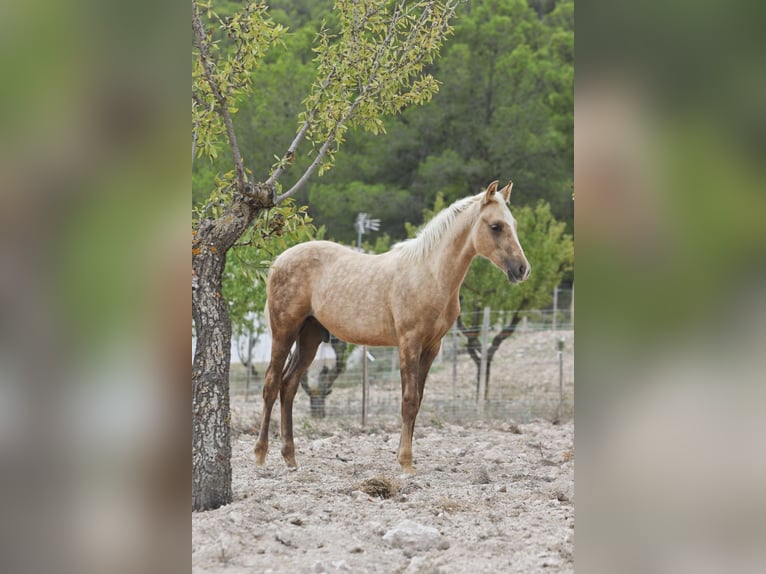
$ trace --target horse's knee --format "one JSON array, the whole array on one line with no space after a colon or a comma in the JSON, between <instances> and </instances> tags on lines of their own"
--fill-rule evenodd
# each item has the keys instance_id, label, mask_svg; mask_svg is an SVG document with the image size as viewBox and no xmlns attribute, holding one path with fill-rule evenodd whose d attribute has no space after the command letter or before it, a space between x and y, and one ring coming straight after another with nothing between
<instances>
[{"instance_id":1,"label":"horse's knee","mask_svg":"<svg viewBox=\"0 0 766 574\"><path fill-rule=\"evenodd\" d=\"M402 415L405 420L409 420L414 419L418 412L420 402L417 393L405 393L402 398Z\"/></svg>"},{"instance_id":2,"label":"horse's knee","mask_svg":"<svg viewBox=\"0 0 766 574\"><path fill-rule=\"evenodd\" d=\"M262 393L264 401L268 404L272 404L276 399L280 392L281 382L276 379L276 377L267 375L266 380L264 384Z\"/></svg>"}]
</instances>

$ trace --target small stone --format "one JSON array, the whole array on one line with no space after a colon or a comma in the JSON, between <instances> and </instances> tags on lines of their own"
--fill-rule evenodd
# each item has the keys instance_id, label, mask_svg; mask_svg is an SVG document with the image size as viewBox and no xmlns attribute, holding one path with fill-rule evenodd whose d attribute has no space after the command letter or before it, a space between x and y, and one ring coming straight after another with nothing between
<instances>
[{"instance_id":1,"label":"small stone","mask_svg":"<svg viewBox=\"0 0 766 574\"><path fill-rule=\"evenodd\" d=\"M439 565L433 563L433 558L429 556L424 556L420 557L413 557L403 574L444 574L445 572L444 568Z\"/></svg>"},{"instance_id":2,"label":"small stone","mask_svg":"<svg viewBox=\"0 0 766 574\"><path fill-rule=\"evenodd\" d=\"M296 546L293 542L290 536L285 532L277 532L275 535L275 540L279 542L285 546L291 548L296 548Z\"/></svg>"},{"instance_id":3,"label":"small stone","mask_svg":"<svg viewBox=\"0 0 766 574\"><path fill-rule=\"evenodd\" d=\"M384 535L385 531L384 527L380 522L374 521L366 522L364 527L371 531L375 534L380 536Z\"/></svg>"},{"instance_id":4,"label":"small stone","mask_svg":"<svg viewBox=\"0 0 766 574\"><path fill-rule=\"evenodd\" d=\"M241 524L242 520L242 515L240 512L236 511L232 511L229 515L229 520L233 523L237 525Z\"/></svg>"},{"instance_id":5,"label":"small stone","mask_svg":"<svg viewBox=\"0 0 766 574\"><path fill-rule=\"evenodd\" d=\"M335 571L350 571L351 569L346 560L338 560L340 561L334 561L333 563L334 568L335 566Z\"/></svg>"},{"instance_id":6,"label":"small stone","mask_svg":"<svg viewBox=\"0 0 766 574\"><path fill-rule=\"evenodd\" d=\"M367 494L359 490L354 490L351 494L352 499L356 501L363 501L365 502L370 501L373 499Z\"/></svg>"},{"instance_id":7,"label":"small stone","mask_svg":"<svg viewBox=\"0 0 766 574\"><path fill-rule=\"evenodd\" d=\"M473 484L489 484L491 481L487 468L483 466L473 473L472 480Z\"/></svg>"},{"instance_id":8,"label":"small stone","mask_svg":"<svg viewBox=\"0 0 766 574\"><path fill-rule=\"evenodd\" d=\"M407 519L392 528L383 536L383 540L393 547L403 549L405 556L410 557L421 551L427 551L438 546L442 539L441 535L437 529L429 526L423 525Z\"/></svg>"}]
</instances>

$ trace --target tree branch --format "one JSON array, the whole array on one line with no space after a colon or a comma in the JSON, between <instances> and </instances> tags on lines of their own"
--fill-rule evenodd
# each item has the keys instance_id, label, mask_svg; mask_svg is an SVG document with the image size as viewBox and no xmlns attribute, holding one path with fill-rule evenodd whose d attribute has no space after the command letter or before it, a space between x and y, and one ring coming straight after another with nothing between
<instances>
[{"instance_id":1,"label":"tree branch","mask_svg":"<svg viewBox=\"0 0 766 574\"><path fill-rule=\"evenodd\" d=\"M308 383L308 372L306 372L300 379L300 384L304 391L310 396L312 395L311 390Z\"/></svg>"},{"instance_id":2,"label":"tree branch","mask_svg":"<svg viewBox=\"0 0 766 574\"><path fill-rule=\"evenodd\" d=\"M522 318L521 312L527 307L529 300L527 299L523 299L518 306L518 310L514 312L514 314L510 322L503 327L500 332L493 337L492 342L488 350L487 359L488 357L488 364L490 364L495 353L504 340L505 340L515 333L516 329Z\"/></svg>"},{"instance_id":3,"label":"tree branch","mask_svg":"<svg viewBox=\"0 0 766 574\"><path fill-rule=\"evenodd\" d=\"M192 147L191 152L191 156L192 168L194 163L196 152L196 147L198 136L198 125L199 127L198 121L195 116L193 135Z\"/></svg>"},{"instance_id":4,"label":"tree branch","mask_svg":"<svg viewBox=\"0 0 766 574\"><path fill-rule=\"evenodd\" d=\"M289 161L294 157L298 147L305 137L309 129L319 107L319 102L310 111L306 119L285 153L283 158ZM285 170L287 163L280 162L270 176L266 182L267 185L273 185ZM320 85L320 91L324 91L335 76L336 72L336 67L334 66L330 73ZM278 197L276 201L282 201Z\"/></svg>"},{"instance_id":5,"label":"tree branch","mask_svg":"<svg viewBox=\"0 0 766 574\"><path fill-rule=\"evenodd\" d=\"M289 162L294 157L298 147L305 137L320 106L320 101L309 111L306 119L285 153L283 158ZM287 192L279 196L275 201L279 202L295 194L306 182L311 177L320 163L315 160L296 184ZM285 170L288 162L280 162L265 183L268 185L275 183ZM370 18L382 9L382 4L365 14L361 21L356 24L354 31L356 32L363 27ZM337 69L335 65L320 85L319 92L324 92L331 81L336 77ZM320 162L329 147L323 145L324 151L320 147L320 154L317 158ZM342 122L348 121L344 118L335 128L339 128ZM334 129L333 134L337 133L337 129ZM363 91L360 85L360 93Z\"/></svg>"},{"instance_id":6,"label":"tree branch","mask_svg":"<svg viewBox=\"0 0 766 574\"><path fill-rule=\"evenodd\" d=\"M339 339L331 335L329 339L335 353L335 364L332 370L325 371L325 366L320 374L319 380L320 392L322 396L328 396L332 391L332 387L334 383L345 369L345 357L348 346L346 342Z\"/></svg>"},{"instance_id":7,"label":"tree branch","mask_svg":"<svg viewBox=\"0 0 766 574\"><path fill-rule=\"evenodd\" d=\"M411 6L402 13L403 1L396 6L385 38L378 48L373 65L365 86L361 89L359 94L349 109L333 127L320 148L317 156L297 182L286 192L277 197L275 201L279 202L293 195L303 187L319 166L327 152L335 142L338 131L348 122L360 104L366 99L375 95L382 89L382 84L375 90L370 89L376 84L383 57L389 49L396 32L396 25L400 19L408 15L415 6ZM295 149L308 131L310 122L317 108L315 108L297 136L288 151L294 153ZM422 27L431 6L425 9L410 36ZM268 181L274 181L282 172L284 168L279 165ZM323 89L328 84L331 78L332 72L326 80ZM451 7L451 13L454 12L455 7Z\"/></svg>"},{"instance_id":8,"label":"tree branch","mask_svg":"<svg viewBox=\"0 0 766 574\"><path fill-rule=\"evenodd\" d=\"M218 110L223 120L232 152L239 191L244 194L247 188L246 181L246 175L243 162L233 127L233 123L225 96L222 92L215 78L215 62L209 51L206 35L200 18L196 0L192 0L193 11L192 16L192 27L194 32L195 44L198 48L206 80L218 104Z\"/></svg>"},{"instance_id":9,"label":"tree branch","mask_svg":"<svg viewBox=\"0 0 766 574\"><path fill-rule=\"evenodd\" d=\"M462 318L458 315L457 324L458 328L467 340L466 348L468 353L474 362L478 365L480 362L480 354L477 350L480 346L477 329L468 327L463 323Z\"/></svg>"},{"instance_id":10,"label":"tree branch","mask_svg":"<svg viewBox=\"0 0 766 574\"><path fill-rule=\"evenodd\" d=\"M348 121L364 98L360 94L349 109L339 121L335 124L318 152L317 156L298 181L286 192L280 195L276 198L276 202L278 203L291 196L301 189L316 170L330 147L335 141L338 130Z\"/></svg>"}]
</instances>

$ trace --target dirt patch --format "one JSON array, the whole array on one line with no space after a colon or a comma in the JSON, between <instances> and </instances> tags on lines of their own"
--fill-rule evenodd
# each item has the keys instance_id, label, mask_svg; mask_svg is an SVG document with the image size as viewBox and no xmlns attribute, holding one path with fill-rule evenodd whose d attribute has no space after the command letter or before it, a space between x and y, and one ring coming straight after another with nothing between
<instances>
[{"instance_id":1,"label":"dirt patch","mask_svg":"<svg viewBox=\"0 0 766 574\"><path fill-rule=\"evenodd\" d=\"M364 429L351 423L334 420L295 419L298 470L288 470L281 458L278 436L273 437L265 468L255 467L253 453L255 435L241 431L233 438L233 504L213 511L193 514L193 572L303 573L342 572L362 573L573 572L574 486L573 423L556 425L539 419L522 425L513 421L428 425L428 420L416 427L413 447L416 476L401 475L396 459L400 428L394 423ZM405 522L415 540L397 546L391 533L401 534ZM420 531L435 539L418 544Z\"/></svg>"},{"instance_id":2,"label":"dirt patch","mask_svg":"<svg viewBox=\"0 0 766 574\"><path fill-rule=\"evenodd\" d=\"M383 476L363 480L359 487L360 491L372 497L377 497L383 499L387 499L393 497L401 491L401 484L399 481L391 480Z\"/></svg>"}]
</instances>

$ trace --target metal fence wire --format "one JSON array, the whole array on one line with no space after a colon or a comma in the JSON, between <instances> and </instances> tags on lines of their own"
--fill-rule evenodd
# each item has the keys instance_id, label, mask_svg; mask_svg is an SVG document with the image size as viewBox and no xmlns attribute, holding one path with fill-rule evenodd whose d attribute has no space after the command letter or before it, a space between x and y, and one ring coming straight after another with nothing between
<instances>
[{"instance_id":1,"label":"metal fence wire","mask_svg":"<svg viewBox=\"0 0 766 574\"><path fill-rule=\"evenodd\" d=\"M564 421L572 418L574 409L574 333L570 308L526 312L511 335L500 343L489 363L485 389L479 385L480 362L475 360L481 353L481 344L472 358L467 348L468 339L457 325L443 338L441 351L429 371L418 421L455 422L483 419L502 419L523 423L535 418ZM373 426L400 421L401 401L398 349L390 347L349 347L346 353L345 370L334 382L324 402L323 417L362 421L364 350L367 354L366 376L367 382L364 423ZM267 363L256 363L247 389L245 368L239 363L233 363L231 373L231 392L235 400L241 400L259 407ZM331 346L324 343L307 374L309 388L317 388L322 367L332 368L336 362ZM489 350L497 336L512 319L515 313L507 311L490 311L485 346ZM295 399L294 410L296 417L312 415L308 394L301 387ZM482 320L464 312L461 317L463 326L481 326Z\"/></svg>"}]
</instances>

